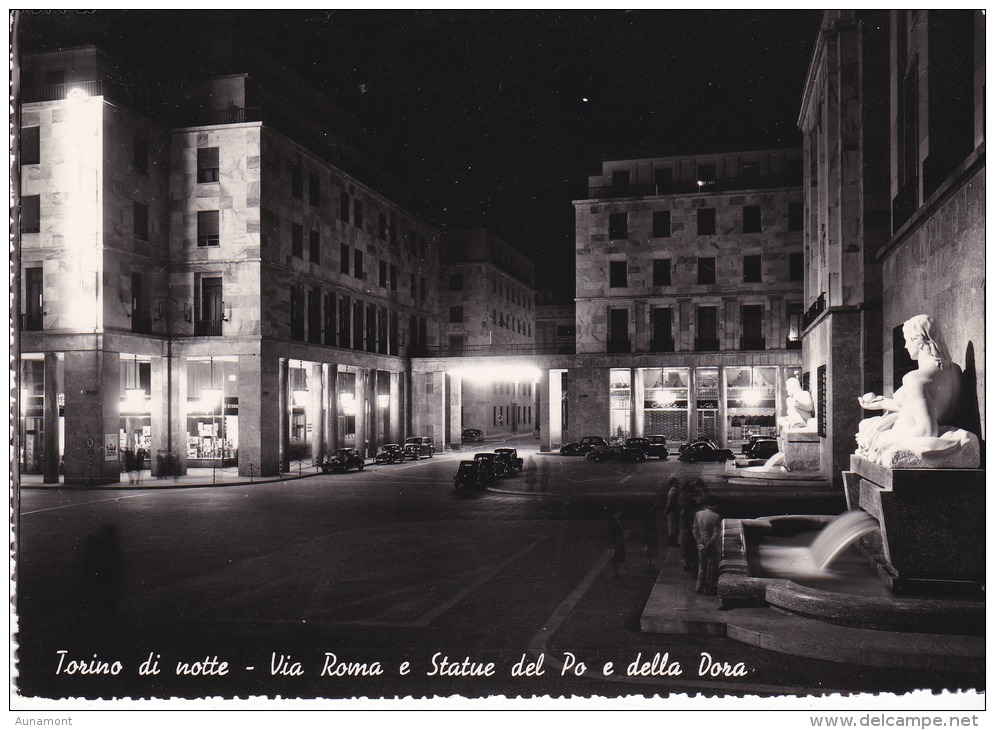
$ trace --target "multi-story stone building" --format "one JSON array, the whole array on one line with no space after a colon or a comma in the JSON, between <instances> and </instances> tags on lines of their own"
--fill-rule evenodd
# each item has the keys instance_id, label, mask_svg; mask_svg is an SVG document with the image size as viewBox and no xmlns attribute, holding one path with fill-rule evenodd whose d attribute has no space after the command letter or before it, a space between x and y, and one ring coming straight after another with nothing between
<instances>
[{"instance_id":1,"label":"multi-story stone building","mask_svg":"<svg viewBox=\"0 0 995 730\"><path fill-rule=\"evenodd\" d=\"M573 288L569 289L556 289L537 291L536 306L536 345L539 352L550 354L556 353L571 354L575 352L576 342L576 312Z\"/></svg>"},{"instance_id":2,"label":"multi-story stone building","mask_svg":"<svg viewBox=\"0 0 995 730\"><path fill-rule=\"evenodd\" d=\"M589 198L574 202L576 214L576 348L582 368L565 374L568 427L553 423L552 432L569 440L589 432L619 436L663 434L676 441L702 435L726 443L740 440L752 432L771 432L786 378L799 372L803 266L802 231L801 150L788 149L705 155L605 161L600 174L589 177Z\"/></svg>"},{"instance_id":3,"label":"multi-story stone building","mask_svg":"<svg viewBox=\"0 0 995 730\"><path fill-rule=\"evenodd\" d=\"M960 425L984 438L984 270L985 172L984 159L985 19L982 11L826 11L810 65L798 124L804 134L806 301L803 335L803 377L816 401L823 475L839 484L855 446L854 435L864 413L855 404L864 392L891 394L912 366L903 345L902 322L917 314L932 314L941 324L949 355L966 373Z\"/></svg>"},{"instance_id":4,"label":"multi-story stone building","mask_svg":"<svg viewBox=\"0 0 995 730\"><path fill-rule=\"evenodd\" d=\"M346 170L359 155L332 122L344 116L307 85L240 44L217 45L220 60L245 71L207 77L185 89L189 102L174 115L148 101L136 79L93 46L24 57L19 82L20 148L21 468L57 481L62 454L66 483L98 483L118 480L120 450L145 448L155 471L158 453L173 453L181 470L190 465L230 466L245 475L276 473L296 457L318 458L330 448L347 445L366 450L400 437L412 427L407 358L437 344L439 328L438 245L436 231Z\"/></svg>"}]
</instances>

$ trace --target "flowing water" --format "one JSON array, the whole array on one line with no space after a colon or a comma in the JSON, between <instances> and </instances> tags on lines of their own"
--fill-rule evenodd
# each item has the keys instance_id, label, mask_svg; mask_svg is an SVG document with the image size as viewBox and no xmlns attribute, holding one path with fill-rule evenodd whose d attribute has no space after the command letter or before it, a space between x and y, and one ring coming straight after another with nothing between
<instances>
[{"instance_id":1,"label":"flowing water","mask_svg":"<svg viewBox=\"0 0 995 730\"><path fill-rule=\"evenodd\" d=\"M861 510L852 510L836 517L833 521L822 530L810 548L814 564L820 569L826 569L840 553L862 536L878 529L878 522L867 513Z\"/></svg>"}]
</instances>

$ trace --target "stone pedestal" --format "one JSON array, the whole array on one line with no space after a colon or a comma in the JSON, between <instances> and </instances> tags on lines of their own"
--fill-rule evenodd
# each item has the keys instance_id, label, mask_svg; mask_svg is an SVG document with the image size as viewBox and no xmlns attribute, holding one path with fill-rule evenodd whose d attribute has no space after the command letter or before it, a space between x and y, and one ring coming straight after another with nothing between
<instances>
[{"instance_id":1,"label":"stone pedestal","mask_svg":"<svg viewBox=\"0 0 995 730\"><path fill-rule=\"evenodd\" d=\"M778 439L779 449L784 456L784 465L786 470L790 472L821 472L821 439L818 433L809 431L795 431L788 429L781 429Z\"/></svg>"},{"instance_id":2,"label":"stone pedestal","mask_svg":"<svg viewBox=\"0 0 995 730\"><path fill-rule=\"evenodd\" d=\"M894 469L881 466L854 455L851 459L851 470L843 474L849 509L862 509L877 519L880 525L880 539L875 535L862 539L861 547L878 561L882 576L895 593L930 593L946 595L980 594L985 578L985 508L984 469Z\"/></svg>"}]
</instances>

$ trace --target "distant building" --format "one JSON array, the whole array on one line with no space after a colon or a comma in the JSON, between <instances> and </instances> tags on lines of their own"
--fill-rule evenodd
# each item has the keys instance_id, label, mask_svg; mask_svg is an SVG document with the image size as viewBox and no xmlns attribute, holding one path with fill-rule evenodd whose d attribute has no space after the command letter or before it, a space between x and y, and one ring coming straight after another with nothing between
<instances>
[{"instance_id":1,"label":"distant building","mask_svg":"<svg viewBox=\"0 0 995 730\"><path fill-rule=\"evenodd\" d=\"M961 426L984 438L985 406L984 388L985 180L984 148L985 18L983 11L826 11L806 81L798 124L804 134L806 310L803 323L803 382L815 397L824 475L839 484L841 471L848 468L858 422L867 415L855 403L864 392L892 394L912 365L904 349L902 322L917 314L931 314L941 323L949 356L965 370Z\"/></svg>"},{"instance_id":2,"label":"distant building","mask_svg":"<svg viewBox=\"0 0 995 730\"><path fill-rule=\"evenodd\" d=\"M159 452L172 452L181 471L192 465L230 467L245 475L276 474L294 459L315 460L339 445L371 450L412 430L408 357L437 345L439 328L438 232L340 167L360 156L332 123L345 117L305 84L236 42L213 49L243 73L206 77L184 90L183 108L169 111L146 93L150 87L92 46L22 58L19 87L21 436L19 466L55 482L62 467L67 484L117 482L121 450L144 448L155 471Z\"/></svg>"},{"instance_id":3,"label":"distant building","mask_svg":"<svg viewBox=\"0 0 995 730\"><path fill-rule=\"evenodd\" d=\"M576 311L573 289L557 289L537 292L536 319L536 344L538 352L546 354L571 354L575 352L576 342Z\"/></svg>"},{"instance_id":4,"label":"distant building","mask_svg":"<svg viewBox=\"0 0 995 730\"><path fill-rule=\"evenodd\" d=\"M800 325L803 297L801 150L793 149L605 161L599 174L589 177L589 198L576 201L576 346L578 365L552 386L566 404L562 414L552 411L550 449L588 433L622 437L662 434L675 442L702 436L724 443L741 441L751 433L772 431L785 379L800 369Z\"/></svg>"}]
</instances>

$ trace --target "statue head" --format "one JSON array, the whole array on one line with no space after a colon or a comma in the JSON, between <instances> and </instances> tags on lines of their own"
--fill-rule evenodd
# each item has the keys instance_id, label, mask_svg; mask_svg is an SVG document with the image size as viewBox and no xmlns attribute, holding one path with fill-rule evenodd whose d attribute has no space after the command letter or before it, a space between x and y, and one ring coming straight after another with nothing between
<instances>
[{"instance_id":1,"label":"statue head","mask_svg":"<svg viewBox=\"0 0 995 730\"><path fill-rule=\"evenodd\" d=\"M924 354L934 360L940 369L944 369L950 365L940 336L939 327L935 320L929 315L918 315L906 321L903 325L903 333L910 356L915 359Z\"/></svg>"},{"instance_id":2,"label":"statue head","mask_svg":"<svg viewBox=\"0 0 995 730\"><path fill-rule=\"evenodd\" d=\"M785 387L788 395L793 395L800 391L801 387L800 383L798 379L794 377L788 377L785 382Z\"/></svg>"}]
</instances>

